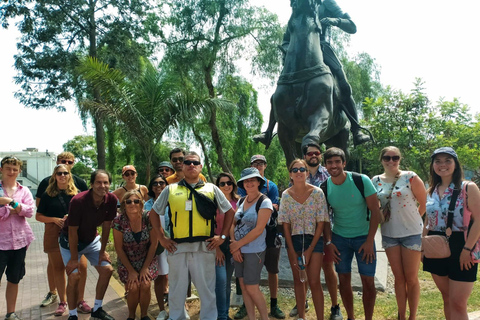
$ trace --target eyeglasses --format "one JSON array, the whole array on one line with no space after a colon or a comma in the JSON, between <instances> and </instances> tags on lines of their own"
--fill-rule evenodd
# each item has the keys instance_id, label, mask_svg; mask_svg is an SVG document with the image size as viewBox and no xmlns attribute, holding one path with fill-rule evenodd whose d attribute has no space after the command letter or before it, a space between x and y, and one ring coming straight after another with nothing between
<instances>
[{"instance_id":1,"label":"eyeglasses","mask_svg":"<svg viewBox=\"0 0 480 320\"><path fill-rule=\"evenodd\" d=\"M13 156L8 156L4 157L1 161L1 163L2 165L6 163L7 161L12 160L19 161L19 159L17 157Z\"/></svg>"},{"instance_id":2,"label":"eyeglasses","mask_svg":"<svg viewBox=\"0 0 480 320\"><path fill-rule=\"evenodd\" d=\"M74 164L74 161L70 160L67 160L63 159L59 161L63 164L67 164L71 165Z\"/></svg>"},{"instance_id":3,"label":"eyeglasses","mask_svg":"<svg viewBox=\"0 0 480 320\"><path fill-rule=\"evenodd\" d=\"M201 162L199 161L198 161L187 160L183 161L183 164L188 166L192 164L195 166L197 166L201 164Z\"/></svg>"},{"instance_id":4,"label":"eyeglasses","mask_svg":"<svg viewBox=\"0 0 480 320\"><path fill-rule=\"evenodd\" d=\"M61 176L65 176L69 175L69 172L57 172L56 175L60 177Z\"/></svg>"},{"instance_id":5,"label":"eyeglasses","mask_svg":"<svg viewBox=\"0 0 480 320\"><path fill-rule=\"evenodd\" d=\"M133 199L135 200L129 199L125 200L125 203L128 204L132 204L132 202L135 204L139 204L140 202L140 200L138 199Z\"/></svg>"},{"instance_id":6,"label":"eyeglasses","mask_svg":"<svg viewBox=\"0 0 480 320\"><path fill-rule=\"evenodd\" d=\"M124 177L135 176L136 174L136 173L132 171L128 171L122 175L126 176Z\"/></svg>"},{"instance_id":7,"label":"eyeglasses","mask_svg":"<svg viewBox=\"0 0 480 320\"><path fill-rule=\"evenodd\" d=\"M184 161L184 157L179 157L177 158L172 158L171 161L174 162L182 162Z\"/></svg>"},{"instance_id":8,"label":"eyeglasses","mask_svg":"<svg viewBox=\"0 0 480 320\"><path fill-rule=\"evenodd\" d=\"M314 156L318 156L321 155L321 152L317 151L313 151L311 152L307 152L306 155L310 157Z\"/></svg>"},{"instance_id":9,"label":"eyeglasses","mask_svg":"<svg viewBox=\"0 0 480 320\"><path fill-rule=\"evenodd\" d=\"M162 181L157 181L159 182L154 182L153 181L152 186L165 186L166 184L166 183Z\"/></svg>"},{"instance_id":10,"label":"eyeglasses","mask_svg":"<svg viewBox=\"0 0 480 320\"><path fill-rule=\"evenodd\" d=\"M399 161L400 160L400 156L396 155L398 156L392 156L384 155L383 157L382 155L382 160L386 162L390 162L388 161L393 160L395 162Z\"/></svg>"},{"instance_id":11,"label":"eyeglasses","mask_svg":"<svg viewBox=\"0 0 480 320\"><path fill-rule=\"evenodd\" d=\"M228 186L232 186L233 184L233 182L232 181L228 181L226 182L220 182L219 185L220 187L224 187L226 185Z\"/></svg>"},{"instance_id":12,"label":"eyeglasses","mask_svg":"<svg viewBox=\"0 0 480 320\"><path fill-rule=\"evenodd\" d=\"M250 165L254 167L260 167L265 165L267 163L261 162L254 162Z\"/></svg>"},{"instance_id":13,"label":"eyeglasses","mask_svg":"<svg viewBox=\"0 0 480 320\"><path fill-rule=\"evenodd\" d=\"M158 171L159 173L164 172L170 172L170 168L162 168L158 169Z\"/></svg>"},{"instance_id":14,"label":"eyeglasses","mask_svg":"<svg viewBox=\"0 0 480 320\"><path fill-rule=\"evenodd\" d=\"M302 168L294 168L289 172L297 173L299 171L302 173L306 172L307 169L304 167L300 167Z\"/></svg>"}]
</instances>

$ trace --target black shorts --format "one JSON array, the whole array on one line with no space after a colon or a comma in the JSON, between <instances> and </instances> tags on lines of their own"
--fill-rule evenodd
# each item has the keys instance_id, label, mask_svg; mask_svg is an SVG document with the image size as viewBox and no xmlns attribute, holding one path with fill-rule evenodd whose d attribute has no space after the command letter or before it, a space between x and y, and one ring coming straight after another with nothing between
<instances>
[{"instance_id":1,"label":"black shorts","mask_svg":"<svg viewBox=\"0 0 480 320\"><path fill-rule=\"evenodd\" d=\"M424 257L423 262L423 270L439 276L448 276L448 278L455 281L470 282L475 282L477 273L478 264L476 264L469 270L461 270L459 261L461 253L465 244L464 233L462 232L453 232L449 240L449 244L451 253L450 257L442 259L433 259ZM445 235L445 233L429 231L427 235Z\"/></svg>"},{"instance_id":2,"label":"black shorts","mask_svg":"<svg viewBox=\"0 0 480 320\"><path fill-rule=\"evenodd\" d=\"M292 238L293 247L296 253L301 252L302 252L308 249L311 245L314 236L312 235L307 234L305 235L294 235L290 238ZM323 248L324 244L322 238L320 238L315 246L313 250L313 252L323 253ZM288 246L286 243L286 247L288 250Z\"/></svg>"},{"instance_id":3,"label":"black shorts","mask_svg":"<svg viewBox=\"0 0 480 320\"><path fill-rule=\"evenodd\" d=\"M2 279L4 271L6 273L7 281L14 284L18 284L25 274L25 263L26 251L27 247L16 250L0 250L0 280Z\"/></svg>"},{"instance_id":4,"label":"black shorts","mask_svg":"<svg viewBox=\"0 0 480 320\"><path fill-rule=\"evenodd\" d=\"M273 274L278 274L279 272L279 261L281 248L275 248L277 247L269 248L267 246L264 262L264 264L268 273Z\"/></svg>"}]
</instances>

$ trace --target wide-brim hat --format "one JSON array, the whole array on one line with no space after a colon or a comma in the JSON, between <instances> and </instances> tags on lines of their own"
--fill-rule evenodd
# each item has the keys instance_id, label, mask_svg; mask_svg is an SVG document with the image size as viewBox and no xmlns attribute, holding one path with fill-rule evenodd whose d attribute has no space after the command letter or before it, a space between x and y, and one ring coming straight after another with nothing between
<instances>
[{"instance_id":1,"label":"wide-brim hat","mask_svg":"<svg viewBox=\"0 0 480 320\"><path fill-rule=\"evenodd\" d=\"M137 172L134 166L132 165L127 165L123 167L122 170L122 175L123 175L128 171L132 171L136 173L137 173Z\"/></svg>"},{"instance_id":2,"label":"wide-brim hat","mask_svg":"<svg viewBox=\"0 0 480 320\"><path fill-rule=\"evenodd\" d=\"M433 159L436 155L441 154L447 154L453 157L458 160L458 156L456 152L455 152L453 148L449 147L442 147L437 149L432 153L431 158Z\"/></svg>"},{"instance_id":3,"label":"wide-brim hat","mask_svg":"<svg viewBox=\"0 0 480 320\"><path fill-rule=\"evenodd\" d=\"M260 185L260 189L262 188L265 182L263 178L258 171L259 170L253 167L249 167L244 169L243 169L241 173L241 178L237 181L237 185L241 188L243 189L243 181L255 177L259 179Z\"/></svg>"},{"instance_id":4,"label":"wide-brim hat","mask_svg":"<svg viewBox=\"0 0 480 320\"><path fill-rule=\"evenodd\" d=\"M174 171L175 171L173 167L169 161L164 161L160 162L160 163L157 168L163 167L167 167Z\"/></svg>"}]
</instances>

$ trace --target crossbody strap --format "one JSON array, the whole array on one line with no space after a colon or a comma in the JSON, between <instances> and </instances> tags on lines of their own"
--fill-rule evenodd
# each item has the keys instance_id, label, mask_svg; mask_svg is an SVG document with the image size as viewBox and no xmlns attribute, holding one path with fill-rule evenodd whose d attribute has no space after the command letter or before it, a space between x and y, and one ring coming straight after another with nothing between
<instances>
[{"instance_id":1,"label":"crossbody strap","mask_svg":"<svg viewBox=\"0 0 480 320\"><path fill-rule=\"evenodd\" d=\"M447 239L452 234L452 230L453 218L455 207L458 196L460 192L460 189L454 189L450 200L448 211L447 224L446 233Z\"/></svg>"}]
</instances>

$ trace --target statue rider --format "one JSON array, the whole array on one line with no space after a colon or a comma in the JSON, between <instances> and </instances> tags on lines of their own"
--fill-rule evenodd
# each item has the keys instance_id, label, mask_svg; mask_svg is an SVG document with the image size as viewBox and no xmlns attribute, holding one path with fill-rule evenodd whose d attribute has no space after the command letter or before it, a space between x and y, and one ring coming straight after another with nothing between
<instances>
[{"instance_id":1,"label":"statue rider","mask_svg":"<svg viewBox=\"0 0 480 320\"><path fill-rule=\"evenodd\" d=\"M321 24L322 32L320 35L321 47L323 54L324 62L330 69L337 81L340 90L341 102L344 106L344 111L351 124L351 130L353 137L353 141L355 146L371 140L370 136L363 133L358 122L358 117L354 99L353 99L351 86L348 82L344 71L342 65L329 42L331 27L334 26L350 34L356 33L356 26L348 14L343 12L342 10L334 0L316 0L318 4L318 17ZM254 141L264 143L268 149L271 142L273 131L276 121L273 108L270 113L269 124L266 131L254 137ZM290 32L287 27L282 43L279 47L283 54L284 59L287 52L290 40ZM295 0L291 0L291 5Z\"/></svg>"}]
</instances>

